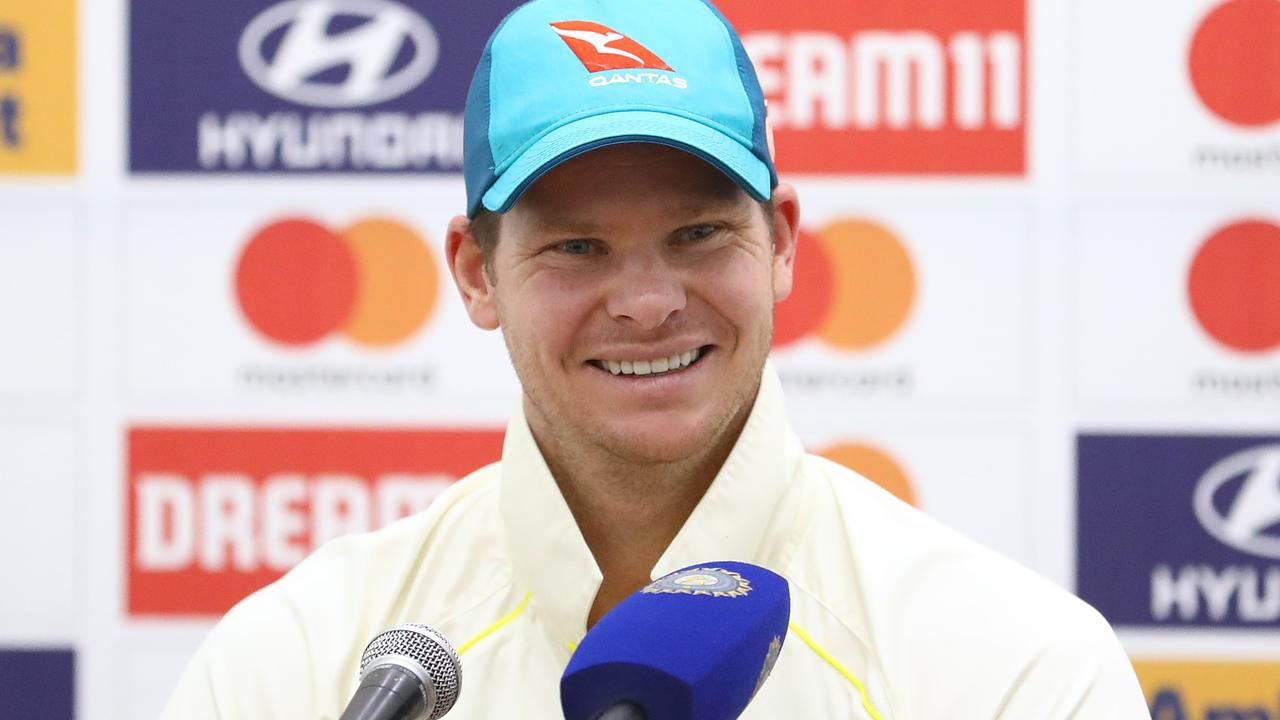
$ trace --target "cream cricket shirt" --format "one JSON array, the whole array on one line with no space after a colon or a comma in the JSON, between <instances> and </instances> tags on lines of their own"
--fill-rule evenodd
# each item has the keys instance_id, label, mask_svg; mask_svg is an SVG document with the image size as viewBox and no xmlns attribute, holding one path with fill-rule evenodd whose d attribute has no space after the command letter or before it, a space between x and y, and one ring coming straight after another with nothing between
<instances>
[{"instance_id":1,"label":"cream cricket shirt","mask_svg":"<svg viewBox=\"0 0 1280 720\"><path fill-rule=\"evenodd\" d=\"M1037 575L943 527L844 467L806 453L784 422L780 382L768 367L754 409L734 449L708 491L651 573L654 578L694 563L737 559L765 566L789 579L792 597L791 627L775 670L742 717L752 720L831 718L919 720L1084 718L1130 720L1149 717L1134 673L1109 626L1092 608ZM382 630L408 621L429 624L449 637L462 656L463 675L460 699L447 718L561 718L557 681L580 638L602 577L520 413L509 424L501 461L463 479L425 511L380 531L333 540L280 580L243 600L212 631L186 670L163 715L170 719L338 718L357 685L358 661L367 642Z\"/></svg>"}]
</instances>

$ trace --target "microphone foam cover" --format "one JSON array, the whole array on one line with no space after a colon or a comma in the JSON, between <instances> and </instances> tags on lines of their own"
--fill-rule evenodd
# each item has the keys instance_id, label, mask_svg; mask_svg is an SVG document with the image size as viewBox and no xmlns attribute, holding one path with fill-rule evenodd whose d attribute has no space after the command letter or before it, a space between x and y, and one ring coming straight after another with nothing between
<instances>
[{"instance_id":1,"label":"microphone foam cover","mask_svg":"<svg viewBox=\"0 0 1280 720\"><path fill-rule=\"evenodd\" d=\"M729 720L738 718L771 670L784 641L789 620L790 602L787 580L769 570L746 562L705 562L676 571L653 582L631 595L597 622L573 654L561 680L561 700L566 720L591 720L620 701L631 701L642 708L649 718L665 720Z\"/></svg>"}]
</instances>

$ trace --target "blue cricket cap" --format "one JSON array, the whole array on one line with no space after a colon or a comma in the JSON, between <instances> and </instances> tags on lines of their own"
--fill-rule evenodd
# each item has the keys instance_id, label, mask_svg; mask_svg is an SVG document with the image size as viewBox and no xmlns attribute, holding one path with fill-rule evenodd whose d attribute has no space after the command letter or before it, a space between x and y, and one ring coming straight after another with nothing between
<instances>
[{"instance_id":1,"label":"blue cricket cap","mask_svg":"<svg viewBox=\"0 0 1280 720\"><path fill-rule=\"evenodd\" d=\"M618 143L651 142L686 150L721 170L758 201L768 200L777 181L767 136L764 101L756 74L734 29L716 8L704 0L534 0L511 12L488 40L470 87L465 112L465 176L469 218L484 208L500 213L509 210L532 183L560 163L594 149Z\"/></svg>"}]
</instances>

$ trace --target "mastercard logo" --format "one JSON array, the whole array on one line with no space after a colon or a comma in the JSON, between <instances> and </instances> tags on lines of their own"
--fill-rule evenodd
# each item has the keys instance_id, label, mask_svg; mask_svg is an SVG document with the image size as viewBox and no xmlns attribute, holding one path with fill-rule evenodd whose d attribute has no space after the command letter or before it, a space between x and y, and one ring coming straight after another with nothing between
<instances>
[{"instance_id":1,"label":"mastercard logo","mask_svg":"<svg viewBox=\"0 0 1280 720\"><path fill-rule=\"evenodd\" d=\"M256 331L272 341L291 346L307 346L338 332L357 344L384 348L404 341L425 324L436 307L440 275L435 261L423 238L411 228L395 220L374 217L361 220L336 230L306 218L278 219L254 233L243 248L235 268L235 293L242 313Z\"/></svg>"},{"instance_id":2,"label":"mastercard logo","mask_svg":"<svg viewBox=\"0 0 1280 720\"><path fill-rule=\"evenodd\" d=\"M784 347L806 337L816 337L832 347L847 350L867 349L886 341L903 326L916 299L917 281L913 263L903 243L893 232L875 222L854 219L835 222L814 233L801 230L794 271L795 281L791 296L778 306L775 316L773 347Z\"/></svg>"},{"instance_id":3,"label":"mastercard logo","mask_svg":"<svg viewBox=\"0 0 1280 720\"><path fill-rule=\"evenodd\" d=\"M1191 309L1200 326L1219 343L1234 350L1253 353L1280 348L1280 226L1266 221L1252 219L1232 223L1214 232L1198 249L1188 272L1187 289Z\"/></svg>"},{"instance_id":4,"label":"mastercard logo","mask_svg":"<svg viewBox=\"0 0 1280 720\"><path fill-rule=\"evenodd\" d=\"M1209 110L1227 122L1246 127L1257 127L1280 121L1280 26L1280 0L1229 0L1214 7L1201 22L1194 33L1189 52L1189 69L1192 85L1200 99Z\"/></svg>"},{"instance_id":5,"label":"mastercard logo","mask_svg":"<svg viewBox=\"0 0 1280 720\"><path fill-rule=\"evenodd\" d=\"M883 451L869 445L854 443L840 443L821 450L817 454L842 465L871 480L905 502L918 507L918 498L913 484L899 463Z\"/></svg>"}]
</instances>

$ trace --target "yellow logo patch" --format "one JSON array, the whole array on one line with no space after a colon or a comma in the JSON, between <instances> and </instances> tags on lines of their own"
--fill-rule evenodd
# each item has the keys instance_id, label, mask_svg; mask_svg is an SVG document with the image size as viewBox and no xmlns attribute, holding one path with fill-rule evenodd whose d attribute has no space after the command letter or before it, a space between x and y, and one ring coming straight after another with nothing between
<instances>
[{"instance_id":1,"label":"yellow logo patch","mask_svg":"<svg viewBox=\"0 0 1280 720\"><path fill-rule=\"evenodd\" d=\"M77 64L75 0L7 1L0 4L0 174L73 174L76 169Z\"/></svg>"},{"instance_id":2,"label":"yellow logo patch","mask_svg":"<svg viewBox=\"0 0 1280 720\"><path fill-rule=\"evenodd\" d=\"M1154 720L1204 720L1234 718L1257 719L1280 717L1280 662L1217 662L1139 662L1134 664Z\"/></svg>"}]
</instances>

